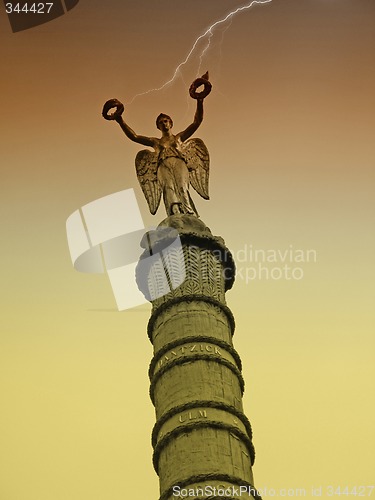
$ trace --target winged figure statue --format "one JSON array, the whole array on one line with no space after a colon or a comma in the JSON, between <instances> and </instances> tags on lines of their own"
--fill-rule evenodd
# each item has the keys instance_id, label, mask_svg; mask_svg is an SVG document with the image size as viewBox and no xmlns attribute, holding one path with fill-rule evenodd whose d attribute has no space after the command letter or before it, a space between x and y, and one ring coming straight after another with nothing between
<instances>
[{"instance_id":1,"label":"winged figure statue","mask_svg":"<svg viewBox=\"0 0 375 500\"><path fill-rule=\"evenodd\" d=\"M209 153L203 141L197 138L190 138L202 123L203 117L203 101L212 89L207 73L193 82L189 90L190 96L197 100L197 106L193 122L184 130L175 135L171 131L173 124L171 117L162 113L156 118L156 126L161 132L161 138L138 135L126 124L122 117L124 105L116 99L111 99L105 103L102 114L105 119L117 121L127 137L134 142L153 148L153 151L145 149L138 152L135 162L137 176L151 213L155 214L159 206L162 194L167 215L184 214L199 216L189 191L190 184L203 199L209 199L208 187L209 177ZM115 108L113 113L108 112ZM199 90L203 85L203 91Z\"/></svg>"}]
</instances>

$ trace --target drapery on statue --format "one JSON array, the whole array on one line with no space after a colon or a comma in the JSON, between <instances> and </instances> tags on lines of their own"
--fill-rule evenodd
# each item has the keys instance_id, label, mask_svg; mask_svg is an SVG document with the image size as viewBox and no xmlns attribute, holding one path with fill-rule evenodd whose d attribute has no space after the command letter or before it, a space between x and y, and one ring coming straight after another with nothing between
<instances>
[{"instance_id":1,"label":"drapery on statue","mask_svg":"<svg viewBox=\"0 0 375 500\"><path fill-rule=\"evenodd\" d=\"M211 92L211 84L208 79L208 72L193 82L189 90L190 96L197 100L197 107L193 123L175 136L171 131L173 123L171 117L162 113L156 118L156 126L161 132L161 138L147 137L136 134L124 121L122 117L124 105L116 99L111 99L105 103L102 114L105 119L117 121L127 137L133 141L153 148L155 151L141 150L137 155L135 161L137 176L151 213L155 214L159 206L162 192L167 215L184 214L199 216L189 192L189 183L205 199L209 199L208 190L209 168L209 152L201 139L189 139L202 123L203 117L203 100ZM204 89L198 93L197 89L203 85ZM109 115L109 110L116 108L114 112Z\"/></svg>"}]
</instances>

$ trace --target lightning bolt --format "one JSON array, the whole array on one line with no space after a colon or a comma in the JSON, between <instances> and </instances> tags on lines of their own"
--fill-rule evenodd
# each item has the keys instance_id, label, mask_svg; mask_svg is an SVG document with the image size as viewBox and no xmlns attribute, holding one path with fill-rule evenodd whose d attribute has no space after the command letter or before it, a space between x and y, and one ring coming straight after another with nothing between
<instances>
[{"instance_id":1,"label":"lightning bolt","mask_svg":"<svg viewBox=\"0 0 375 500\"><path fill-rule=\"evenodd\" d=\"M180 73L180 69L189 61L197 46L202 39L207 39L206 44L200 55L200 59L199 70L201 65L203 57L210 47L211 39L213 35L213 31L220 25L225 24L228 20L232 20L234 16L244 11L249 9L256 4L266 4L272 2L272 0L253 0L248 3L235 9L227 14L225 17L216 21L203 33L196 39L185 59L180 63L179 63L174 72L172 77L158 88L154 88L135 95L128 104L132 104L136 98L153 92L160 91L167 87L168 85L172 84Z\"/></svg>"},{"instance_id":2,"label":"lightning bolt","mask_svg":"<svg viewBox=\"0 0 375 500\"><path fill-rule=\"evenodd\" d=\"M202 73L201 68L203 63L203 59L205 54L208 50L210 46L211 42L212 34L211 36L211 32L208 36L208 38L206 46L202 51L199 58L199 66L196 75L197 77ZM231 27L233 21L232 17L226 27L222 30L222 34L221 39L219 44L220 50L220 59L221 61L222 51L222 46L224 41L224 37L227 30Z\"/></svg>"}]
</instances>

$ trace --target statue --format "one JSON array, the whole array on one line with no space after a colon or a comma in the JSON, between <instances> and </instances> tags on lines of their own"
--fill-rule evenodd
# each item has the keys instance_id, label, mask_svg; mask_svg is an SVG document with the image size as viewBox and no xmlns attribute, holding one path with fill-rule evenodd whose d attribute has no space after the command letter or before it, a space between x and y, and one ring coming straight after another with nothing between
<instances>
[{"instance_id":1,"label":"statue","mask_svg":"<svg viewBox=\"0 0 375 500\"><path fill-rule=\"evenodd\" d=\"M190 96L198 101L193 123L180 133L173 135L171 131L173 124L171 117L162 113L156 118L156 126L161 132L161 138L149 137L138 135L126 124L122 117L124 105L116 99L111 99L105 103L102 114L105 119L117 121L127 137L131 140L142 145L152 147L155 151L141 150L136 156L135 163L138 180L147 201L151 214L155 214L159 206L162 193L167 215L184 214L199 216L189 192L190 183L198 194L205 199L209 199L208 191L209 169L209 153L202 139L189 139L199 127L203 119L203 100L211 92L211 84L208 79L208 72L193 82L189 90ZM201 86L205 87L201 92L196 91ZM114 112L109 115L109 111L115 107Z\"/></svg>"}]
</instances>

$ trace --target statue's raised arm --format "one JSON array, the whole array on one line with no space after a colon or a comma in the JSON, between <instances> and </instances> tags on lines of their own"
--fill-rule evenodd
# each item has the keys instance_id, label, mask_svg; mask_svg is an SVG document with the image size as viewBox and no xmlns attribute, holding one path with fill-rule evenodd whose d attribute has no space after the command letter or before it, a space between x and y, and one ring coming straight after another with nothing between
<instances>
[{"instance_id":1,"label":"statue's raised arm","mask_svg":"<svg viewBox=\"0 0 375 500\"><path fill-rule=\"evenodd\" d=\"M208 71L202 77L195 80L190 87L189 92L192 98L197 99L197 106L195 115L193 123L188 126L185 130L179 133L176 137L179 137L182 142L183 142L193 135L203 121L203 101L206 96L210 93L211 89L211 84L208 79ZM203 85L205 89L201 92L197 92L197 89Z\"/></svg>"},{"instance_id":2,"label":"statue's raised arm","mask_svg":"<svg viewBox=\"0 0 375 500\"><path fill-rule=\"evenodd\" d=\"M102 115L106 120L115 120L120 126L124 132L127 137L134 142L139 143L146 146L154 147L156 139L149 137L136 134L125 122L122 117L122 113L124 112L124 106L119 100L115 99L109 99L105 104L103 108ZM115 111L113 113L109 113L110 110L115 108Z\"/></svg>"},{"instance_id":3,"label":"statue's raised arm","mask_svg":"<svg viewBox=\"0 0 375 500\"><path fill-rule=\"evenodd\" d=\"M197 107L193 122L185 130L174 136L172 132L173 122L169 115L161 113L156 120L156 126L161 132L161 138L141 136L135 133L125 122L122 117L124 105L116 99L111 99L105 103L102 114L105 119L117 121L128 138L135 142L154 148L154 151L143 150L138 153L135 160L137 175L140 185L148 203L151 214L155 214L159 206L162 192L166 211L168 216L180 214L199 216L189 192L189 184L204 198L208 200L209 158L208 150L201 139L189 139L199 127L203 119L203 100L211 92L211 84L208 79L208 72L193 82L189 90L190 96L197 100ZM204 87L203 91L198 92L198 88ZM110 115L109 111L112 109L116 109Z\"/></svg>"}]
</instances>

